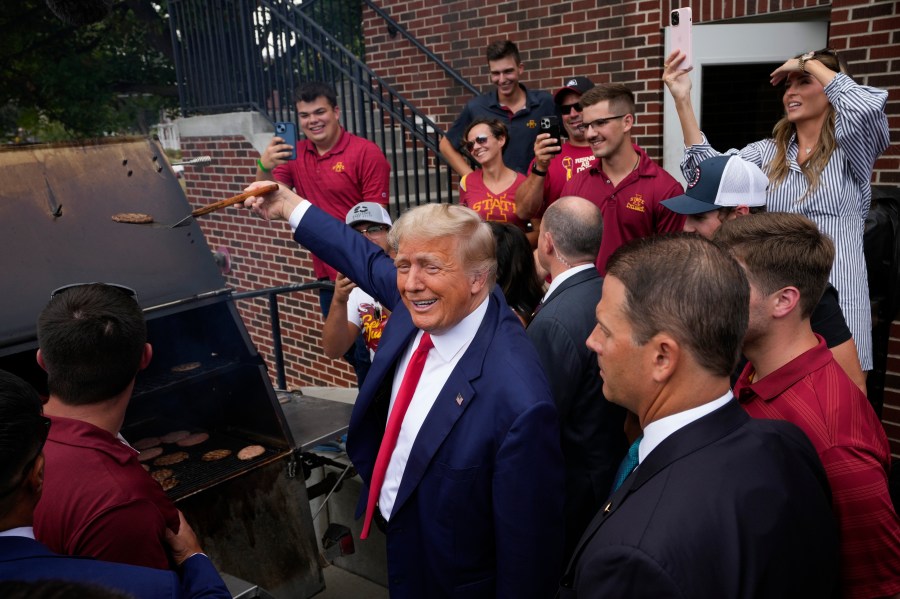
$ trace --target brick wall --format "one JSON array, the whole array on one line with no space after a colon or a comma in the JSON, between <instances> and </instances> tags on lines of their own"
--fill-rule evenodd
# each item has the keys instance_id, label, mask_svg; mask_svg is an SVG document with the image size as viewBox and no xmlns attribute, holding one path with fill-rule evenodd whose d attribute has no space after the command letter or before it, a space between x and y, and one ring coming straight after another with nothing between
<instances>
[{"instance_id":1,"label":"brick wall","mask_svg":"<svg viewBox=\"0 0 900 599\"><path fill-rule=\"evenodd\" d=\"M232 272L226 275L227 284L239 292L313 281L312 263L306 250L300 249L291 237L289 225L282 223L268 223L252 215L243 208L232 207L197 219L213 251L220 247L226 248L230 254ZM287 387L291 389L312 386L355 387L355 374L345 361L328 359L320 352L320 334L322 323L317 292L313 291L282 295L279 301L285 359ZM255 160L259 153L242 136L228 137L182 137L181 143L184 159L208 154L214 159L211 166L185 169L186 193L193 207L200 207L239 193L255 178ZM238 306L253 341L269 366L270 375L275 383L275 363L270 333L268 299L240 300Z\"/></svg>"},{"instance_id":2,"label":"brick wall","mask_svg":"<svg viewBox=\"0 0 900 599\"><path fill-rule=\"evenodd\" d=\"M378 4L422 43L481 89L489 89L484 49L491 42L506 38L516 41L527 69L522 82L531 87L556 90L565 76L584 75L598 81L624 82L634 90L641 109L634 137L656 160L662 156L662 74L664 31L670 9L686 4L675 1L540 0L487 3L480 0L452 0L438 3L421 0L383 0ZM831 6L831 46L846 51L858 81L890 90L889 114L893 145L876 164L875 183L900 184L900 14L897 2L857 0L692 0L695 23L712 23L776 13L782 21L792 20L791 11ZM367 64L446 129L471 95L443 74L400 35L391 38L383 21L370 10L364 10Z\"/></svg>"}]
</instances>

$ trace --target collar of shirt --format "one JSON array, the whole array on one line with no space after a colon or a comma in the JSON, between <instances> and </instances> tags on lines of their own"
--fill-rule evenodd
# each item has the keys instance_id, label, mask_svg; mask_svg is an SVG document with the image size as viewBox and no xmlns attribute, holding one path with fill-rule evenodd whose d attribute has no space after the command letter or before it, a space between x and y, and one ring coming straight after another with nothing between
<instances>
[{"instance_id":1,"label":"collar of shirt","mask_svg":"<svg viewBox=\"0 0 900 599\"><path fill-rule=\"evenodd\" d=\"M642 441L639 446L639 463L643 462L646 457L663 441L669 436L691 423L703 417L728 403L734 397L730 389L722 396L715 400L694 408L677 413L650 423L644 428Z\"/></svg>"},{"instance_id":2,"label":"collar of shirt","mask_svg":"<svg viewBox=\"0 0 900 599\"><path fill-rule=\"evenodd\" d=\"M435 350L443 362L449 362L457 358L463 349L467 347L474 338L486 313L488 305L488 296L468 315L460 322L443 333L431 335ZM414 350L417 346L424 332L420 330L416 335L411 346Z\"/></svg>"},{"instance_id":3,"label":"collar of shirt","mask_svg":"<svg viewBox=\"0 0 900 599\"><path fill-rule=\"evenodd\" d=\"M33 528L34 527L27 526L9 529L4 531L0 531L0 537L22 537L29 538L33 540L35 539Z\"/></svg>"},{"instance_id":4,"label":"collar of shirt","mask_svg":"<svg viewBox=\"0 0 900 599\"><path fill-rule=\"evenodd\" d=\"M770 401L780 396L788 389L815 370L822 368L833 357L824 340L820 335L815 334L819 344L754 383L749 383L749 378L755 371L749 364L740 378L738 388L750 390L765 401ZM739 400L748 399L743 392L739 392Z\"/></svg>"},{"instance_id":5,"label":"collar of shirt","mask_svg":"<svg viewBox=\"0 0 900 599\"><path fill-rule=\"evenodd\" d=\"M56 416L50 416L52 423L48 436L49 441L65 445L88 448L104 452L121 464L125 464L135 457L139 452L133 448L120 436L114 436L107 431L83 421Z\"/></svg>"},{"instance_id":6,"label":"collar of shirt","mask_svg":"<svg viewBox=\"0 0 900 599\"><path fill-rule=\"evenodd\" d=\"M589 269L590 268L595 268L595 264L591 263L572 267L561 273L551 281L551 283L543 297L541 302L545 302L551 295L565 280L578 273Z\"/></svg>"},{"instance_id":7,"label":"collar of shirt","mask_svg":"<svg viewBox=\"0 0 900 599\"><path fill-rule=\"evenodd\" d=\"M540 100L535 93L528 90L524 85L520 83L519 86L526 96L525 108L523 110L536 106L540 104ZM508 109L499 103L499 95L496 89L489 93L492 100L490 106L500 109ZM518 111L522 113L522 110Z\"/></svg>"},{"instance_id":8,"label":"collar of shirt","mask_svg":"<svg viewBox=\"0 0 900 599\"><path fill-rule=\"evenodd\" d=\"M317 160L324 160L335 154L343 153L346 149L350 141L350 136L341 126L340 131L340 137L333 147L325 153L320 155L314 143L308 140L307 139L306 152L313 154Z\"/></svg>"},{"instance_id":9,"label":"collar of shirt","mask_svg":"<svg viewBox=\"0 0 900 599\"><path fill-rule=\"evenodd\" d=\"M637 144L632 143L633 149L638 153L639 157L636 170L638 177L643 177L654 176L654 172L652 168L652 162L644 150ZM589 173L607 178L602 169L602 160L597 159L589 170ZM630 173L619 183L625 182L630 177Z\"/></svg>"}]
</instances>

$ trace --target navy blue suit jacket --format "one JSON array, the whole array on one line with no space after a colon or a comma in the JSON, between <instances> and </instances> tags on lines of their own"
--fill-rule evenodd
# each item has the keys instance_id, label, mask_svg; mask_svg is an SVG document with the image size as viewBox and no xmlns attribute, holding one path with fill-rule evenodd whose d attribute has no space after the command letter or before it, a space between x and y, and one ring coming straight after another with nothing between
<instances>
[{"instance_id":1,"label":"navy blue suit jacket","mask_svg":"<svg viewBox=\"0 0 900 599\"><path fill-rule=\"evenodd\" d=\"M616 471L628 448L624 429L625 409L604 399L596 354L587 347L585 343L596 325L596 307L601 297L603 280L591 263L591 268L574 274L562 282L544 302L527 328L527 334L533 342L547 374L559 414L562 446L566 472L566 496L565 515L566 533L565 554L568 558L588 524L609 495Z\"/></svg>"},{"instance_id":2,"label":"navy blue suit jacket","mask_svg":"<svg viewBox=\"0 0 900 599\"><path fill-rule=\"evenodd\" d=\"M563 486L563 470L556 411L541 365L520 323L497 288L489 295L487 312L476 335L437 398L414 442L386 531L389 584L392 599L456 597L526 599L552 597L561 570ZM396 363L418 331L400 298L394 262L361 235L311 206L295 232L295 239L346 276L392 311L351 418L346 449L364 482L368 484L384 431ZM369 490L364 485L361 505Z\"/></svg>"},{"instance_id":3,"label":"navy blue suit jacket","mask_svg":"<svg viewBox=\"0 0 900 599\"><path fill-rule=\"evenodd\" d=\"M31 581L53 579L90 583L129 593L137 599L169 599L186 598L230 599L231 595L213 565L207 557L200 555L193 556L184 562L181 578L174 572L124 564L99 561L89 558L58 555L37 541L24 537L0 537L0 580Z\"/></svg>"},{"instance_id":4,"label":"navy blue suit jacket","mask_svg":"<svg viewBox=\"0 0 900 599\"><path fill-rule=\"evenodd\" d=\"M560 599L610 598L773 599L826 598L836 596L838 567L838 532L831 506L829 485L815 450L800 429L788 422L750 418L734 399L721 408L685 426L661 442L604 505L585 532L564 577Z\"/></svg>"}]
</instances>

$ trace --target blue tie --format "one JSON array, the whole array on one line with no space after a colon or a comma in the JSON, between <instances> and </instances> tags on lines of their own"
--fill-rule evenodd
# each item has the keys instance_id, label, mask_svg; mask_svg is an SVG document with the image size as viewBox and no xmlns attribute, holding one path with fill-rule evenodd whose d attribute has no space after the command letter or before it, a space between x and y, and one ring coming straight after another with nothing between
<instances>
[{"instance_id":1,"label":"blue tie","mask_svg":"<svg viewBox=\"0 0 900 599\"><path fill-rule=\"evenodd\" d=\"M626 455L622 461L617 471L612 489L611 494L615 493L627 478L634 470L638 466L639 460L639 446L644 435L640 435L633 443L630 447Z\"/></svg>"}]
</instances>

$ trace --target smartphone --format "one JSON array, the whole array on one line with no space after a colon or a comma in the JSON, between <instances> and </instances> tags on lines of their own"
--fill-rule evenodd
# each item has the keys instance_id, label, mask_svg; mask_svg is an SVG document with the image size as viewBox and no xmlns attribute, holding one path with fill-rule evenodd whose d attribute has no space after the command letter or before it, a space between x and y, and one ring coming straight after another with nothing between
<instances>
[{"instance_id":1,"label":"smartphone","mask_svg":"<svg viewBox=\"0 0 900 599\"><path fill-rule=\"evenodd\" d=\"M551 138L557 139L560 146L562 145L561 130L558 116L546 116L540 118L540 124L539 133L549 133ZM562 149L560 149L553 153L558 154Z\"/></svg>"},{"instance_id":2,"label":"smartphone","mask_svg":"<svg viewBox=\"0 0 900 599\"><path fill-rule=\"evenodd\" d=\"M671 35L671 52L678 48L686 56L680 65L680 69L687 69L693 67L692 42L692 9L688 7L671 11L670 17L671 21L670 33Z\"/></svg>"},{"instance_id":3,"label":"smartphone","mask_svg":"<svg viewBox=\"0 0 900 599\"><path fill-rule=\"evenodd\" d=\"M297 133L296 125L291 122L275 122L275 135L284 139L285 143L290 145L292 148L292 152L290 157L291 161L296 159Z\"/></svg>"}]
</instances>

